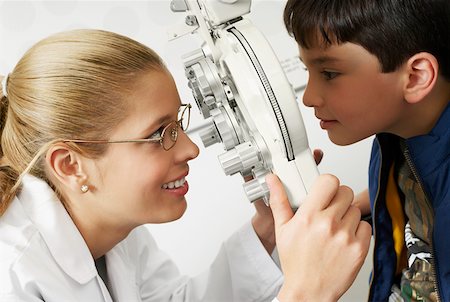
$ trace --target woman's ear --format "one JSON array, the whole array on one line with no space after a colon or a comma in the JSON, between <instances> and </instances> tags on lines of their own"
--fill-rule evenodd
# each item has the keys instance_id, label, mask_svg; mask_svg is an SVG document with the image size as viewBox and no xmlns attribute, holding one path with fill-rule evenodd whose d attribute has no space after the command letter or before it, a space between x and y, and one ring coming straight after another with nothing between
<instances>
[{"instance_id":1,"label":"woman's ear","mask_svg":"<svg viewBox=\"0 0 450 302\"><path fill-rule=\"evenodd\" d=\"M422 100L430 93L434 86L438 77L439 71L439 65L437 59L432 54L425 52L414 54L407 62L408 79L404 88L404 95L407 102L413 104L420 102Z\"/></svg>"},{"instance_id":2,"label":"woman's ear","mask_svg":"<svg viewBox=\"0 0 450 302\"><path fill-rule=\"evenodd\" d=\"M46 154L46 162L48 171L53 180L68 188L79 193L81 186L85 185L87 180L87 175L83 168L83 157L78 153L73 150L65 143L57 143L50 147Z\"/></svg>"}]
</instances>

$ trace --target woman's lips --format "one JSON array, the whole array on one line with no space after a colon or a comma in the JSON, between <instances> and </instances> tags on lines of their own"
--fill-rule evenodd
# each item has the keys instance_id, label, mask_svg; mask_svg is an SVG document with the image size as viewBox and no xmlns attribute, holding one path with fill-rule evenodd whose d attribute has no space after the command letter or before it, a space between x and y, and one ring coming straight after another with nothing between
<instances>
[{"instance_id":1,"label":"woman's lips","mask_svg":"<svg viewBox=\"0 0 450 302\"><path fill-rule=\"evenodd\" d=\"M189 186L187 181L185 181L183 185L177 188L171 188L173 189L167 188L162 190L164 190L168 193L173 194L178 196L182 196L186 195L189 189Z\"/></svg>"}]
</instances>

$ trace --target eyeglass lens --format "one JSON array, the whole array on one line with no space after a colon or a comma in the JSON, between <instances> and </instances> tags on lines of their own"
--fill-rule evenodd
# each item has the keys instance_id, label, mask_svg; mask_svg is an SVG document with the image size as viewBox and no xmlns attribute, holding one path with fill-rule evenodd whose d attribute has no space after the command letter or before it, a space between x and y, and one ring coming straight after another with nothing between
<instances>
[{"instance_id":1,"label":"eyeglass lens","mask_svg":"<svg viewBox=\"0 0 450 302\"><path fill-rule=\"evenodd\" d=\"M186 106L179 112L178 118L178 122L173 122L168 125L165 129L164 133L162 135L162 145L165 150L171 149L175 144L177 140L178 136L178 129L180 128L184 131L186 131L189 125L190 119L190 107Z\"/></svg>"},{"instance_id":2,"label":"eyeglass lens","mask_svg":"<svg viewBox=\"0 0 450 302\"><path fill-rule=\"evenodd\" d=\"M190 121L190 109L191 109L190 105L187 105L179 111L178 117L179 123L183 131L186 131L189 125Z\"/></svg>"}]
</instances>

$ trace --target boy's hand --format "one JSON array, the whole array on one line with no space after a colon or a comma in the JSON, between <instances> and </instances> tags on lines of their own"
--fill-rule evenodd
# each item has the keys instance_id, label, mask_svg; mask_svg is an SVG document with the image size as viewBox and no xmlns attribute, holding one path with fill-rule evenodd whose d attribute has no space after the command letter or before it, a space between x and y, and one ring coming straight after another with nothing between
<instances>
[{"instance_id":1,"label":"boy's hand","mask_svg":"<svg viewBox=\"0 0 450 302\"><path fill-rule=\"evenodd\" d=\"M356 195L353 201L352 205L357 207L360 209L361 213L362 216L366 216L370 214L371 213L370 202L369 194L368 189L365 189L365 190Z\"/></svg>"},{"instance_id":2,"label":"boy's hand","mask_svg":"<svg viewBox=\"0 0 450 302\"><path fill-rule=\"evenodd\" d=\"M331 175L322 175L318 177L305 200L295 214L290 207L282 184L275 175L270 174L265 178L270 189L270 204L274 216L277 247L285 280L278 297L279 301L337 301L342 294L350 287L362 265L369 249L371 233L371 228L369 224L360 220L361 215L359 209L351 205L353 198L353 191L347 187L339 185L339 180Z\"/></svg>"}]
</instances>

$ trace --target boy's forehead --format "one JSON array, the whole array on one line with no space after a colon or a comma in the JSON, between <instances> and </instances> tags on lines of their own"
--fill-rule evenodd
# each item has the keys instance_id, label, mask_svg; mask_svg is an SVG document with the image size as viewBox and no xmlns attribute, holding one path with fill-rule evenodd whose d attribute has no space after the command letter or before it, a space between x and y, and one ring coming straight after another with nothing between
<instances>
[{"instance_id":1,"label":"boy's forehead","mask_svg":"<svg viewBox=\"0 0 450 302\"><path fill-rule=\"evenodd\" d=\"M344 43L338 44L333 44L317 46L306 48L299 46L299 56L302 61L309 64L322 65L320 64L346 62L350 61L357 60L365 56L370 55L362 46L353 43L348 42Z\"/></svg>"},{"instance_id":2,"label":"boy's forehead","mask_svg":"<svg viewBox=\"0 0 450 302\"><path fill-rule=\"evenodd\" d=\"M299 46L299 56L301 61L306 62L310 64L318 64L338 62L338 61L342 60L342 54L337 51L336 47L331 46L323 47L317 46L306 48Z\"/></svg>"}]
</instances>

